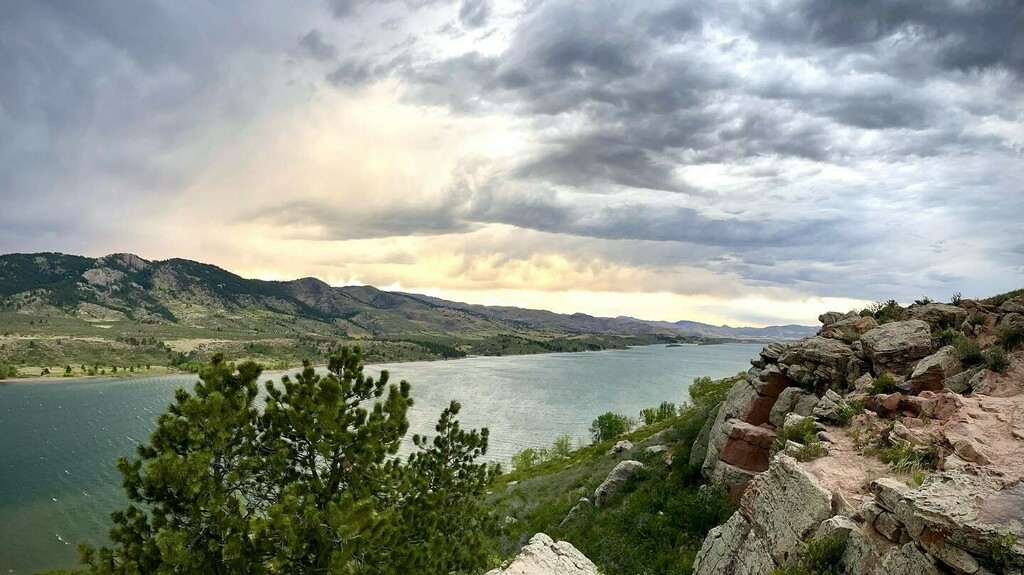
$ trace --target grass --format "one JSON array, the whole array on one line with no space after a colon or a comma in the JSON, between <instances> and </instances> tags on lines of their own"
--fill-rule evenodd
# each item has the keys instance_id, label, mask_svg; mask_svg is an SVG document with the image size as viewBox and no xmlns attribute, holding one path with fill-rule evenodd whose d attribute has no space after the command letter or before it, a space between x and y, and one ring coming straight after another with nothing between
<instances>
[{"instance_id":1,"label":"grass","mask_svg":"<svg viewBox=\"0 0 1024 575\"><path fill-rule=\"evenodd\" d=\"M798 562L792 566L773 570L770 575L840 575L844 573L842 562L842 558L846 550L846 542L838 533L824 538L811 541L802 554Z\"/></svg>"},{"instance_id":2,"label":"grass","mask_svg":"<svg viewBox=\"0 0 1024 575\"><path fill-rule=\"evenodd\" d=\"M862 402L858 400L852 400L840 405L836 412L836 417L837 423L841 426L845 426L849 425L853 418L860 414L864 413L864 406Z\"/></svg>"},{"instance_id":3,"label":"grass","mask_svg":"<svg viewBox=\"0 0 1024 575\"><path fill-rule=\"evenodd\" d=\"M693 559L708 531L726 520L736 509L725 494L702 483L698 468L688 466L690 446L706 420L708 411L705 407L685 407L681 415L635 431L623 437L638 444L656 433L665 431L666 440L673 444L673 465L666 465L659 454L649 454L641 449L635 456L645 464L645 470L639 474L606 506L585 508L571 519L563 522L569 510L584 496L589 497L620 459L605 455L614 440L577 449L561 460L546 461L527 469L517 470L496 479L490 501L499 516L513 518L491 552L494 556L505 558L514 556L525 542L537 532L544 532L556 539L570 542L597 564L603 573L652 573L678 575L690 573Z\"/></svg>"},{"instance_id":4,"label":"grass","mask_svg":"<svg viewBox=\"0 0 1024 575\"><path fill-rule=\"evenodd\" d=\"M802 446L790 455L802 462L810 461L827 455L828 451L816 436L817 431L815 420L811 417L805 417L801 423L785 427L778 433L771 450L772 454L785 450L787 444L790 440Z\"/></svg>"},{"instance_id":5,"label":"grass","mask_svg":"<svg viewBox=\"0 0 1024 575\"><path fill-rule=\"evenodd\" d=\"M1007 292L990 297L987 301L996 305L1001 305L1007 301L1014 298L1020 297L1024 297L1024 289L1020 289L1008 292Z\"/></svg>"},{"instance_id":6,"label":"grass","mask_svg":"<svg viewBox=\"0 0 1024 575\"><path fill-rule=\"evenodd\" d=\"M889 464L893 471L912 475L918 472L935 470L938 460L937 448L931 444L919 447L907 444L897 444L877 450L876 454L882 462Z\"/></svg>"},{"instance_id":7,"label":"grass","mask_svg":"<svg viewBox=\"0 0 1024 575\"><path fill-rule=\"evenodd\" d=\"M871 386L871 393L872 395L896 393L898 390L896 381L891 374L885 373L873 380Z\"/></svg>"}]
</instances>

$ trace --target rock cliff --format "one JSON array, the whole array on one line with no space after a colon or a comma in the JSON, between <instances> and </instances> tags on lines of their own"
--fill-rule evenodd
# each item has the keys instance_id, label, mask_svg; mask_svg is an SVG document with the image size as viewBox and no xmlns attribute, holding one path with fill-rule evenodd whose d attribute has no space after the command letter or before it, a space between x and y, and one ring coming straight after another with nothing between
<instances>
[{"instance_id":1,"label":"rock cliff","mask_svg":"<svg viewBox=\"0 0 1024 575\"><path fill-rule=\"evenodd\" d=\"M691 463L700 465L705 476L728 492L739 505L739 511L707 536L694 564L694 575L767 575L781 569L807 566L809 546L830 546L837 554L835 571L852 575L987 574L1024 573L1024 351L1017 351L1024 331L1024 297L1000 304L963 300L954 305L923 302L905 309L893 305L874 315L832 312L822 315L819 335L789 345L774 343L764 348L743 380L737 382L700 434L691 452Z\"/></svg>"}]
</instances>

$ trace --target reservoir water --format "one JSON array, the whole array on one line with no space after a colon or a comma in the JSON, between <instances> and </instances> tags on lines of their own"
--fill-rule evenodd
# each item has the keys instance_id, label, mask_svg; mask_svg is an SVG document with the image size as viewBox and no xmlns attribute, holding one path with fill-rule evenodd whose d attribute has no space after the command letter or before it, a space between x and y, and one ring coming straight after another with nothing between
<instances>
[{"instance_id":1,"label":"reservoir water","mask_svg":"<svg viewBox=\"0 0 1024 575\"><path fill-rule=\"evenodd\" d=\"M193 386L195 375L172 375L133 379L100 378L46 382L0 384L0 573L27 573L75 566L77 541L105 542L110 512L126 505L114 461L120 456L134 454L134 445L147 439L158 414L166 409L176 388ZM547 447L555 437L567 433L581 443L587 441L590 422L602 412L613 411L636 417L640 409L666 401L683 402L689 383L697 376L725 377L747 369L762 346L748 343L703 346L687 345L676 347L653 346L614 351L481 358L366 366L369 374L389 369L393 383L406 378L411 384L415 405L410 414L410 438L413 433L432 434L437 415L455 398L464 406L459 418L464 427L490 427L489 460L504 460L525 447Z\"/></svg>"}]
</instances>

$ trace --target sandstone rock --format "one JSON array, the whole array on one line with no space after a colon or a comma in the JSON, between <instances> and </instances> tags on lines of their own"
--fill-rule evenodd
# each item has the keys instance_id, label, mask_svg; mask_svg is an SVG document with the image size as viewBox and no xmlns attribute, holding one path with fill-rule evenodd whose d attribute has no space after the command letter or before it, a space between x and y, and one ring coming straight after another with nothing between
<instances>
[{"instance_id":1,"label":"sandstone rock","mask_svg":"<svg viewBox=\"0 0 1024 575\"><path fill-rule=\"evenodd\" d=\"M637 461L631 460L625 460L618 463L594 492L594 501L596 506L601 507L625 485L636 473L644 468L643 464Z\"/></svg>"},{"instance_id":2,"label":"sandstone rock","mask_svg":"<svg viewBox=\"0 0 1024 575\"><path fill-rule=\"evenodd\" d=\"M861 338L865 352L871 361L877 374L887 372L904 373L910 364L928 355L931 351L930 329L928 324L920 320L909 320L884 324L865 333Z\"/></svg>"},{"instance_id":3,"label":"sandstone rock","mask_svg":"<svg viewBox=\"0 0 1024 575\"><path fill-rule=\"evenodd\" d=\"M1006 301L1000 306L1000 310L1007 313L1013 313L1024 314L1024 297L1016 297Z\"/></svg>"},{"instance_id":4,"label":"sandstone rock","mask_svg":"<svg viewBox=\"0 0 1024 575\"><path fill-rule=\"evenodd\" d=\"M779 342L772 342L763 348L759 355L767 363L776 363L780 356L784 353L788 346L786 344Z\"/></svg>"},{"instance_id":5,"label":"sandstone rock","mask_svg":"<svg viewBox=\"0 0 1024 575\"><path fill-rule=\"evenodd\" d=\"M812 413L817 418L825 421L836 422L840 422L841 418L840 413L844 410L849 409L849 406L844 399L831 389L826 391L815 406Z\"/></svg>"},{"instance_id":6,"label":"sandstone rock","mask_svg":"<svg viewBox=\"0 0 1024 575\"><path fill-rule=\"evenodd\" d=\"M943 383L946 379L959 373L962 369L961 363L955 348L951 346L945 346L933 354L926 357L918 363L910 379L916 393L924 390L937 391L943 389Z\"/></svg>"},{"instance_id":7,"label":"sandstone rock","mask_svg":"<svg viewBox=\"0 0 1024 575\"><path fill-rule=\"evenodd\" d=\"M645 448L645 452L651 454L657 454L664 453L669 451L669 447L665 445L652 445L654 446L649 446Z\"/></svg>"},{"instance_id":8,"label":"sandstone rock","mask_svg":"<svg viewBox=\"0 0 1024 575\"><path fill-rule=\"evenodd\" d=\"M776 398L786 389L794 385L794 381L781 372L780 368L776 365L772 365L765 369L759 376L757 381L753 382L755 388L760 395Z\"/></svg>"},{"instance_id":9,"label":"sandstone rock","mask_svg":"<svg viewBox=\"0 0 1024 575\"><path fill-rule=\"evenodd\" d=\"M835 535L838 535L840 539L845 541L851 533L858 530L858 526L850 518L840 515L838 515L825 520L821 523L814 537L816 539L821 539Z\"/></svg>"},{"instance_id":10,"label":"sandstone rock","mask_svg":"<svg viewBox=\"0 0 1024 575\"><path fill-rule=\"evenodd\" d=\"M835 383L845 386L847 382L838 382L839 377L844 374L849 361L853 356L853 349L848 345L838 340L817 336L792 344L779 359L779 365L782 372L795 382L806 388L817 387L826 387Z\"/></svg>"},{"instance_id":11,"label":"sandstone rock","mask_svg":"<svg viewBox=\"0 0 1024 575\"><path fill-rule=\"evenodd\" d=\"M795 413L802 416L807 416L811 414L819 399L812 393L797 387L791 387L782 391L770 412L769 421L772 425L779 427L783 426L788 413Z\"/></svg>"},{"instance_id":12,"label":"sandstone rock","mask_svg":"<svg viewBox=\"0 0 1024 575\"><path fill-rule=\"evenodd\" d=\"M900 547L894 548L890 553L886 555L875 575L940 575L939 571L927 556L914 543L908 543Z\"/></svg>"},{"instance_id":13,"label":"sandstone rock","mask_svg":"<svg viewBox=\"0 0 1024 575\"><path fill-rule=\"evenodd\" d=\"M775 399L770 397L760 395L750 383L744 380L740 380L733 385L722 404L708 435L708 446L701 472L707 477L711 476L718 462L721 451L728 439L728 431L725 426L726 422L731 419L738 419L756 425L766 423Z\"/></svg>"},{"instance_id":14,"label":"sandstone rock","mask_svg":"<svg viewBox=\"0 0 1024 575\"><path fill-rule=\"evenodd\" d=\"M856 318L856 314L852 312L847 312L829 311L818 316L818 320L825 328L841 320L846 319L852 316Z\"/></svg>"},{"instance_id":15,"label":"sandstone rock","mask_svg":"<svg viewBox=\"0 0 1024 575\"><path fill-rule=\"evenodd\" d=\"M843 340L848 338L855 339L879 325L877 321L872 317L867 317L853 316L855 317L845 318L840 320L827 326L821 330L821 335L826 338Z\"/></svg>"},{"instance_id":16,"label":"sandstone rock","mask_svg":"<svg viewBox=\"0 0 1024 575\"><path fill-rule=\"evenodd\" d=\"M893 478L880 478L871 482L870 487L871 492L875 494L876 502L884 509L893 513L899 504L911 490L907 485Z\"/></svg>"},{"instance_id":17,"label":"sandstone rock","mask_svg":"<svg viewBox=\"0 0 1024 575\"><path fill-rule=\"evenodd\" d=\"M795 561L806 546L805 540L823 521L831 516L832 502L831 494L811 475L803 470L794 459L785 455L777 455L766 471L753 479L743 496L740 511L750 522L754 531L764 539L764 545L778 565L790 565Z\"/></svg>"},{"instance_id":18,"label":"sandstone rock","mask_svg":"<svg viewBox=\"0 0 1024 575\"><path fill-rule=\"evenodd\" d=\"M921 320L927 323L932 327L937 329L941 329L945 327L955 327L961 325L968 317L968 311L960 307L947 304L933 303L922 305L911 305L907 310L907 315L910 319Z\"/></svg>"},{"instance_id":19,"label":"sandstone rock","mask_svg":"<svg viewBox=\"0 0 1024 575\"><path fill-rule=\"evenodd\" d=\"M865 373L856 379L853 385L856 392L863 393L870 393L872 389L874 378L869 374Z\"/></svg>"},{"instance_id":20,"label":"sandstone rock","mask_svg":"<svg viewBox=\"0 0 1024 575\"><path fill-rule=\"evenodd\" d=\"M981 465L988 465L990 460L976 441L968 438L962 438L953 443L953 447L955 454L967 461Z\"/></svg>"},{"instance_id":21,"label":"sandstone rock","mask_svg":"<svg viewBox=\"0 0 1024 575\"><path fill-rule=\"evenodd\" d=\"M790 413L786 415L783 426L784 429L797 425L801 425L809 416L803 416L796 413Z\"/></svg>"},{"instance_id":22,"label":"sandstone rock","mask_svg":"<svg viewBox=\"0 0 1024 575\"><path fill-rule=\"evenodd\" d=\"M598 575L598 569L590 560L569 543L562 541L556 543L549 537L542 533L537 533L521 551L519 555L505 568L490 571L485 575Z\"/></svg>"},{"instance_id":23,"label":"sandstone rock","mask_svg":"<svg viewBox=\"0 0 1024 575\"><path fill-rule=\"evenodd\" d=\"M708 417L696 439L691 449L690 455L689 464L693 466L702 465L706 457L708 449L708 444L712 428L717 418L721 405L717 405L709 413Z\"/></svg>"},{"instance_id":24,"label":"sandstone rock","mask_svg":"<svg viewBox=\"0 0 1024 575\"><path fill-rule=\"evenodd\" d=\"M768 461L772 444L775 439L775 433L763 428L738 420L730 420L728 427L728 439L720 454L720 460L731 465L750 471L765 471L768 467Z\"/></svg>"},{"instance_id":25,"label":"sandstone rock","mask_svg":"<svg viewBox=\"0 0 1024 575\"><path fill-rule=\"evenodd\" d=\"M720 461L708 478L711 484L723 489L734 503L738 503L750 482L757 474L757 472L743 469L724 462Z\"/></svg>"},{"instance_id":26,"label":"sandstone rock","mask_svg":"<svg viewBox=\"0 0 1024 575\"><path fill-rule=\"evenodd\" d=\"M901 542L902 525L899 523L894 514L883 511L875 520L873 526L877 532L890 541L897 543Z\"/></svg>"},{"instance_id":27,"label":"sandstone rock","mask_svg":"<svg viewBox=\"0 0 1024 575\"><path fill-rule=\"evenodd\" d=\"M623 453L633 449L633 443L627 440L621 440L614 444L614 446L609 450L608 455L615 455Z\"/></svg>"},{"instance_id":28,"label":"sandstone rock","mask_svg":"<svg viewBox=\"0 0 1024 575\"><path fill-rule=\"evenodd\" d=\"M693 566L693 575L766 575L776 567L763 540L753 532L750 522L737 511L723 525L713 528L705 539L695 559Z\"/></svg>"},{"instance_id":29,"label":"sandstone rock","mask_svg":"<svg viewBox=\"0 0 1024 575\"><path fill-rule=\"evenodd\" d=\"M973 379L979 372L984 370L980 367L974 367L960 373L947 377L943 382L943 387L955 393L962 394L968 393L972 388L970 384Z\"/></svg>"},{"instance_id":30,"label":"sandstone rock","mask_svg":"<svg viewBox=\"0 0 1024 575\"><path fill-rule=\"evenodd\" d=\"M1008 313L1000 319L996 327L1000 330L1004 330L1016 328L1024 328L1024 314L1020 313Z\"/></svg>"}]
</instances>

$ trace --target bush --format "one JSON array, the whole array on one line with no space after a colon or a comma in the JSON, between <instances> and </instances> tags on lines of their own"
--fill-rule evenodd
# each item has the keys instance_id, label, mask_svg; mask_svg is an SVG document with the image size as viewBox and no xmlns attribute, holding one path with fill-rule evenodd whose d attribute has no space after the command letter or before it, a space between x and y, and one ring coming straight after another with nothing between
<instances>
[{"instance_id":1,"label":"bush","mask_svg":"<svg viewBox=\"0 0 1024 575\"><path fill-rule=\"evenodd\" d=\"M825 456L828 455L828 450L821 441L814 440L802 446L791 454L797 461L804 462L812 461Z\"/></svg>"},{"instance_id":2,"label":"bush","mask_svg":"<svg viewBox=\"0 0 1024 575\"><path fill-rule=\"evenodd\" d=\"M978 326L984 325L986 319L986 314L978 312L971 315L968 320L971 325Z\"/></svg>"},{"instance_id":3,"label":"bush","mask_svg":"<svg viewBox=\"0 0 1024 575\"><path fill-rule=\"evenodd\" d=\"M525 448L512 456L510 463L513 471L523 471L541 463L549 458L547 451L543 449Z\"/></svg>"},{"instance_id":4,"label":"bush","mask_svg":"<svg viewBox=\"0 0 1024 575\"><path fill-rule=\"evenodd\" d=\"M640 411L640 416L645 425L651 425L655 423L669 419L677 415L677 409L675 404L667 401L662 403L656 408L647 408Z\"/></svg>"},{"instance_id":5,"label":"bush","mask_svg":"<svg viewBox=\"0 0 1024 575\"><path fill-rule=\"evenodd\" d=\"M937 346L942 347L949 345L954 345L959 340L963 338L964 334L956 330L950 328L946 328L936 332L932 338L934 342Z\"/></svg>"},{"instance_id":6,"label":"bush","mask_svg":"<svg viewBox=\"0 0 1024 575\"><path fill-rule=\"evenodd\" d=\"M828 537L811 541L802 555L799 562L791 567L772 570L772 575L842 575L844 571L842 567L842 558L846 550L846 541L838 534L834 534Z\"/></svg>"},{"instance_id":7,"label":"bush","mask_svg":"<svg viewBox=\"0 0 1024 575\"><path fill-rule=\"evenodd\" d=\"M969 367L979 365L985 362L985 358L978 343L975 341L961 334L960 338L955 341L954 345L956 353L964 367Z\"/></svg>"},{"instance_id":8,"label":"bush","mask_svg":"<svg viewBox=\"0 0 1024 575\"><path fill-rule=\"evenodd\" d=\"M959 306L963 303L963 298L962 293L958 291L953 294L951 298L951 304L955 306Z\"/></svg>"},{"instance_id":9,"label":"bush","mask_svg":"<svg viewBox=\"0 0 1024 575\"><path fill-rule=\"evenodd\" d=\"M880 459L891 466L895 472L912 473L923 470L932 470L936 468L938 457L937 450L934 445L930 445L919 447L907 443L894 445L882 450L879 454Z\"/></svg>"},{"instance_id":10,"label":"bush","mask_svg":"<svg viewBox=\"0 0 1024 575\"><path fill-rule=\"evenodd\" d=\"M1012 533L1005 533L994 536L990 545L990 552L992 563L1000 573L1007 572L1014 567L1020 566L1020 561L1015 551L1015 548L1019 542L1018 536Z\"/></svg>"},{"instance_id":11,"label":"bush","mask_svg":"<svg viewBox=\"0 0 1024 575\"><path fill-rule=\"evenodd\" d=\"M561 435L554 440L551 447L548 451L551 459L564 459L569 457L573 450L573 443L571 435Z\"/></svg>"},{"instance_id":12,"label":"bush","mask_svg":"<svg viewBox=\"0 0 1024 575\"><path fill-rule=\"evenodd\" d=\"M837 423L841 426L845 426L849 424L855 416L862 414L864 411L864 407L862 402L858 400L852 400L842 405L840 405L836 412L836 417Z\"/></svg>"},{"instance_id":13,"label":"bush","mask_svg":"<svg viewBox=\"0 0 1024 575\"><path fill-rule=\"evenodd\" d=\"M1024 341L1024 328L1016 327L1006 329L1000 336L1000 345L1007 351L1012 351L1021 346Z\"/></svg>"},{"instance_id":14,"label":"bush","mask_svg":"<svg viewBox=\"0 0 1024 575\"><path fill-rule=\"evenodd\" d=\"M0 363L0 379L16 378L18 375L18 371L14 366L4 363Z\"/></svg>"},{"instance_id":15,"label":"bush","mask_svg":"<svg viewBox=\"0 0 1024 575\"><path fill-rule=\"evenodd\" d=\"M594 442L597 443L615 438L629 431L633 425L633 421L626 416L610 412L606 412L593 421L590 430Z\"/></svg>"},{"instance_id":16,"label":"bush","mask_svg":"<svg viewBox=\"0 0 1024 575\"><path fill-rule=\"evenodd\" d=\"M902 320L904 309L894 300L891 299L884 303L877 302L870 308L875 318L880 323L884 323Z\"/></svg>"},{"instance_id":17,"label":"bush","mask_svg":"<svg viewBox=\"0 0 1024 575\"><path fill-rule=\"evenodd\" d=\"M694 405L705 408L710 408L723 402L732 386L736 382L738 377L714 380L706 376L694 378L688 390Z\"/></svg>"},{"instance_id":18,"label":"bush","mask_svg":"<svg viewBox=\"0 0 1024 575\"><path fill-rule=\"evenodd\" d=\"M898 390L896 381L891 374L886 373L874 379L871 385L871 395L884 394L889 394L897 392Z\"/></svg>"},{"instance_id":19,"label":"bush","mask_svg":"<svg viewBox=\"0 0 1024 575\"><path fill-rule=\"evenodd\" d=\"M805 417L801 423L785 427L780 430L771 449L773 454L783 450L787 442L790 441L806 445L817 441L816 436L816 423L812 417Z\"/></svg>"},{"instance_id":20,"label":"bush","mask_svg":"<svg viewBox=\"0 0 1024 575\"><path fill-rule=\"evenodd\" d=\"M987 351L985 358L985 363L987 368L992 371L1000 373L1005 373L1009 366L1009 360L1003 348L999 347L995 347Z\"/></svg>"}]
</instances>

